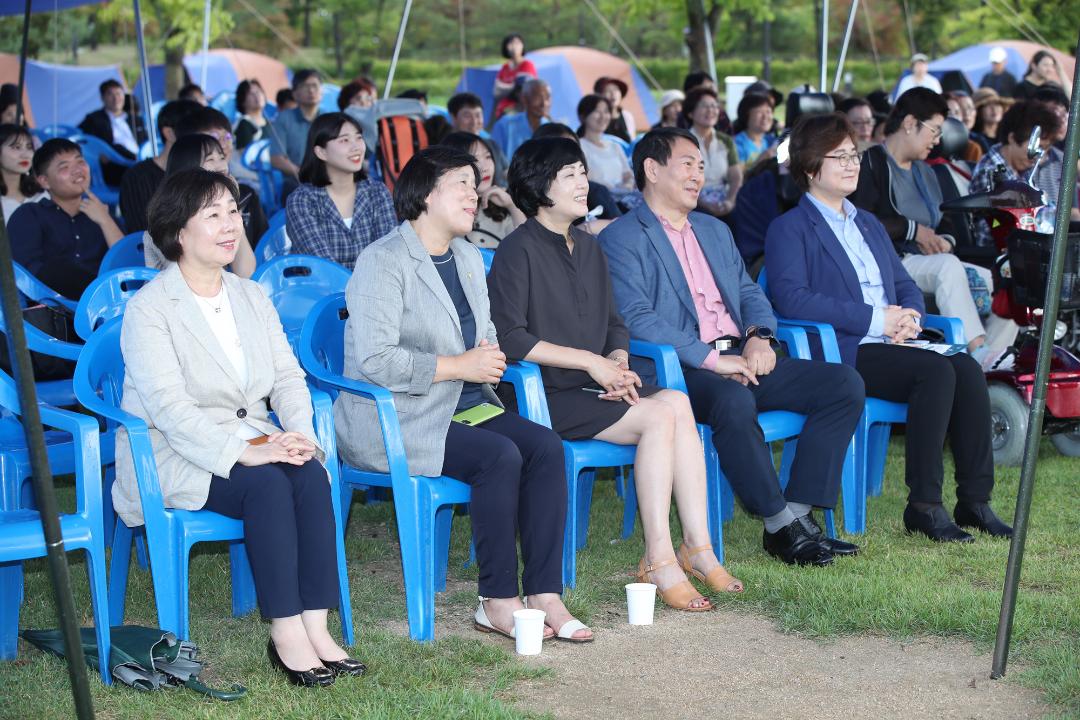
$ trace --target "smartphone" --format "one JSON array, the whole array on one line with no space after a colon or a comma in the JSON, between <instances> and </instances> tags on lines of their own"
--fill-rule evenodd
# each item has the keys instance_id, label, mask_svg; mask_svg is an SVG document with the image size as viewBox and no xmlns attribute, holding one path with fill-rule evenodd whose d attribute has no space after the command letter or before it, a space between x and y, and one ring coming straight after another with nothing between
<instances>
[{"instance_id":1,"label":"smartphone","mask_svg":"<svg viewBox=\"0 0 1080 720\"><path fill-rule=\"evenodd\" d=\"M504 413L504 409L490 403L482 403L478 405L460 412L453 416L452 420L461 424L469 426L478 426Z\"/></svg>"}]
</instances>

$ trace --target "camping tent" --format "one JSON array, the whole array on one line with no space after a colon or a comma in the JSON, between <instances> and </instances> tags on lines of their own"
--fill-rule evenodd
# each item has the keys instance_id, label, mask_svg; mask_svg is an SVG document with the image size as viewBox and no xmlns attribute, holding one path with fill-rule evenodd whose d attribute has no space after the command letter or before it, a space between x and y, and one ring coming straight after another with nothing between
<instances>
[{"instance_id":1,"label":"camping tent","mask_svg":"<svg viewBox=\"0 0 1080 720\"><path fill-rule=\"evenodd\" d=\"M552 101L551 118L577 128L576 106L582 97L592 92L594 81L603 76L615 77L627 83L630 89L623 105L634 117L638 128L646 129L658 121L658 109L646 83L629 63L611 54L583 47L557 46L531 52L526 55L535 65L540 78L548 82L552 89ZM479 96L484 106L485 117L490 120L495 103L493 96L494 81L500 66L492 65L480 68L465 68L455 92L467 91Z\"/></svg>"},{"instance_id":2,"label":"camping tent","mask_svg":"<svg viewBox=\"0 0 1080 720\"><path fill-rule=\"evenodd\" d=\"M207 55L208 64L207 83L203 89L208 99L223 91L234 92L240 80L257 78L271 101L280 89L290 87L291 73L285 65L278 60L266 55L245 50L229 49L213 49ZM151 92L156 101L166 99L164 65L151 65L149 69ZM188 79L197 83L201 77L203 58L202 53L185 56L183 63ZM141 82L135 88L136 97L142 104Z\"/></svg>"},{"instance_id":3,"label":"camping tent","mask_svg":"<svg viewBox=\"0 0 1080 720\"><path fill-rule=\"evenodd\" d=\"M1071 83L1075 69L1075 59L1059 50L1034 43L1023 41L997 41L972 45L935 60L929 64L929 72L943 81L948 72L959 72L964 76L971 88L978 88L982 77L990 71L989 53L993 47L1003 47L1007 53L1006 69L1019 80L1023 78L1031 58L1037 51L1046 51L1051 53L1066 75L1066 81ZM903 75L910 74L906 70Z\"/></svg>"},{"instance_id":4,"label":"camping tent","mask_svg":"<svg viewBox=\"0 0 1080 720\"><path fill-rule=\"evenodd\" d=\"M34 126L58 124L77 125L86 114L101 107L101 101L98 88L101 82L111 79L124 83L119 67L115 65L101 66L68 66L29 60L26 64L26 83L24 97L28 100L27 121ZM0 82L18 84L18 55L0 54Z\"/></svg>"}]
</instances>

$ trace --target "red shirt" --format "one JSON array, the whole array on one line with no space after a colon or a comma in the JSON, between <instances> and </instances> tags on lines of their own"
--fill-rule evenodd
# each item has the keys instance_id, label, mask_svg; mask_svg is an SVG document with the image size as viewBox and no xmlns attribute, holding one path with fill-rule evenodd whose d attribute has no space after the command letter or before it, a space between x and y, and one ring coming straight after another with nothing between
<instances>
[{"instance_id":1,"label":"red shirt","mask_svg":"<svg viewBox=\"0 0 1080 720\"><path fill-rule=\"evenodd\" d=\"M538 77L537 71L531 60L523 59L516 67L512 67L509 61L505 63L500 69L496 78L498 82L506 84L513 84L518 76L523 75L527 75L533 77ZM499 118L505 110L514 106L514 101L508 98L504 98L497 104L495 112L495 119Z\"/></svg>"}]
</instances>

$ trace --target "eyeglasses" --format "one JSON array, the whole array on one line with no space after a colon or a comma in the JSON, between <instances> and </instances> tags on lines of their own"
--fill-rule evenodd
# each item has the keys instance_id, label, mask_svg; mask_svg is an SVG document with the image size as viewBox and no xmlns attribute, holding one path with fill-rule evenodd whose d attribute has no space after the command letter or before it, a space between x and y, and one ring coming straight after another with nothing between
<instances>
[{"instance_id":1,"label":"eyeglasses","mask_svg":"<svg viewBox=\"0 0 1080 720\"><path fill-rule=\"evenodd\" d=\"M856 127L863 127L872 126L876 122L872 119L858 119L854 120L850 120L850 124Z\"/></svg>"},{"instance_id":2,"label":"eyeglasses","mask_svg":"<svg viewBox=\"0 0 1080 720\"><path fill-rule=\"evenodd\" d=\"M861 163L861 155L857 153L850 153L852 154L830 155L826 155L822 157L837 160L840 167L842 168L846 168L850 165L859 166Z\"/></svg>"},{"instance_id":3,"label":"eyeglasses","mask_svg":"<svg viewBox=\"0 0 1080 720\"><path fill-rule=\"evenodd\" d=\"M940 138L942 135L942 128L933 126L923 121L919 120L918 124L925 128L930 130L934 138Z\"/></svg>"}]
</instances>

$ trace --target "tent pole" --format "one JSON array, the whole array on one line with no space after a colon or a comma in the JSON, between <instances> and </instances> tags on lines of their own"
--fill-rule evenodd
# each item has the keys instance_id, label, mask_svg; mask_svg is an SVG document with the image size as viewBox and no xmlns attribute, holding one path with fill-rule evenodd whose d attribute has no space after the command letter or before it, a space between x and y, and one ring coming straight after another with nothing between
<instances>
[{"instance_id":1,"label":"tent pole","mask_svg":"<svg viewBox=\"0 0 1080 720\"><path fill-rule=\"evenodd\" d=\"M828 52L828 28L829 0L822 0L820 63L819 61L820 75L820 92L826 92Z\"/></svg>"},{"instance_id":2,"label":"tent pole","mask_svg":"<svg viewBox=\"0 0 1080 720\"><path fill-rule=\"evenodd\" d=\"M404 38L409 16L411 10L412 0L406 0L401 19L390 66L387 79L384 88L383 97L387 98L391 96L391 90L397 63Z\"/></svg>"},{"instance_id":3,"label":"tent pole","mask_svg":"<svg viewBox=\"0 0 1080 720\"><path fill-rule=\"evenodd\" d=\"M81 720L94 718L94 711L89 689L86 665L77 621L79 617L75 607L52 475L46 450L34 378L13 271L13 259L6 227L0 222L0 301L7 330L6 341L17 389L22 424L32 469L33 488L43 532L50 578L53 589L58 618L63 636L68 671L77 717ZM85 482L100 482L100 478L84 478Z\"/></svg>"},{"instance_id":4,"label":"tent pole","mask_svg":"<svg viewBox=\"0 0 1080 720\"><path fill-rule=\"evenodd\" d=\"M832 88L832 92L838 92L841 80L847 52L853 29L855 23L859 0L852 0L848 18L843 39L836 72Z\"/></svg>"},{"instance_id":5,"label":"tent pole","mask_svg":"<svg viewBox=\"0 0 1080 720\"><path fill-rule=\"evenodd\" d=\"M704 0L699 0L702 14L705 20L703 31L706 49L708 64L708 72L713 81L715 87L719 89L719 85L717 77L715 56L712 33L712 29L709 24L708 17L708 13L705 6Z\"/></svg>"},{"instance_id":6,"label":"tent pole","mask_svg":"<svg viewBox=\"0 0 1080 720\"><path fill-rule=\"evenodd\" d=\"M200 86L205 93L208 71L208 55L210 39L212 0L205 0L204 9L204 18L202 44L202 62L200 82Z\"/></svg>"},{"instance_id":7,"label":"tent pole","mask_svg":"<svg viewBox=\"0 0 1080 720\"><path fill-rule=\"evenodd\" d=\"M1039 449L1042 434L1049 372L1054 341L1054 324L1058 316L1070 221L1072 198L1076 196L1077 162L1066 161L1063 168L1056 212L1042 327L1040 332L1037 363L1029 412L1029 421L1014 520L1014 532L1010 546L992 665L991 679L999 679L1005 676L1025 545ZM1064 158L1076 158L1080 149L1080 72L1075 72L1074 76ZM1078 39L1076 56L1080 56L1080 37Z\"/></svg>"},{"instance_id":8,"label":"tent pole","mask_svg":"<svg viewBox=\"0 0 1080 720\"><path fill-rule=\"evenodd\" d=\"M140 0L133 0L133 4L137 46L140 65L140 82L143 88L144 109L148 138L151 144L151 148L154 156L159 155L158 136L153 120L151 87L147 57L145 47L143 25L141 21L141 11Z\"/></svg>"},{"instance_id":9,"label":"tent pole","mask_svg":"<svg viewBox=\"0 0 1080 720\"><path fill-rule=\"evenodd\" d=\"M467 59L466 38L465 21L464 0L458 0L459 39L462 68L464 80L463 88L465 92L468 92L468 87L467 74L463 72L467 66Z\"/></svg>"},{"instance_id":10,"label":"tent pole","mask_svg":"<svg viewBox=\"0 0 1080 720\"><path fill-rule=\"evenodd\" d=\"M25 85L25 72L28 49L29 27L32 5L32 0L26 0L25 7L21 49L19 61L19 70L17 90L16 118L15 125L21 125L24 119L23 96Z\"/></svg>"}]
</instances>

